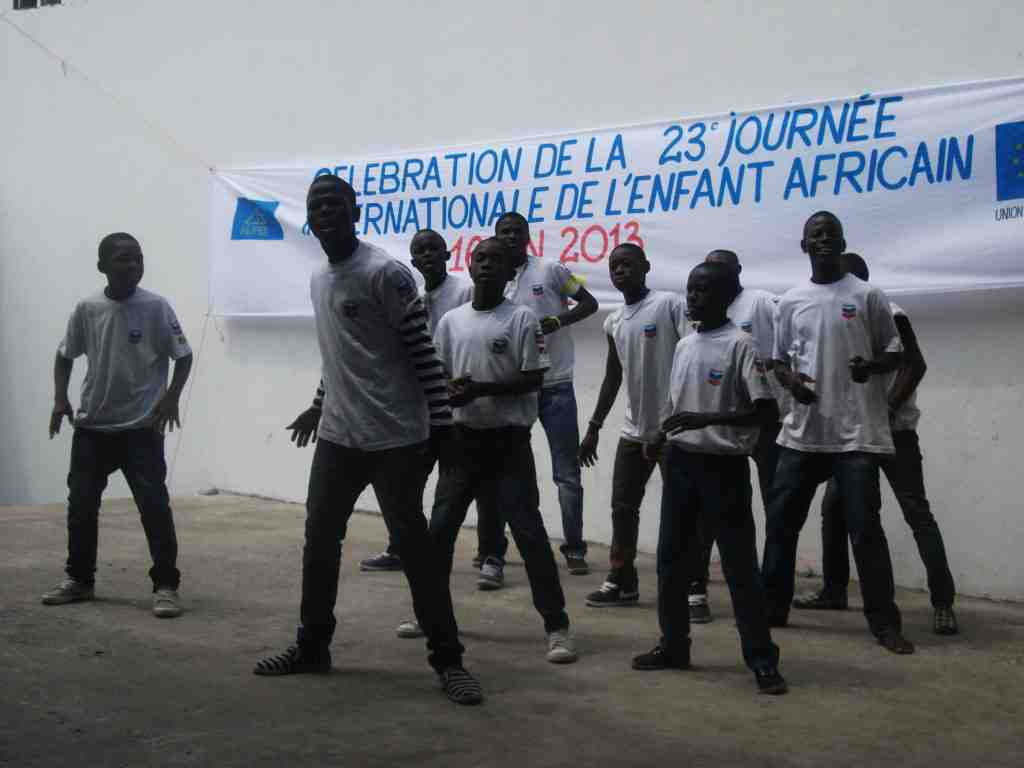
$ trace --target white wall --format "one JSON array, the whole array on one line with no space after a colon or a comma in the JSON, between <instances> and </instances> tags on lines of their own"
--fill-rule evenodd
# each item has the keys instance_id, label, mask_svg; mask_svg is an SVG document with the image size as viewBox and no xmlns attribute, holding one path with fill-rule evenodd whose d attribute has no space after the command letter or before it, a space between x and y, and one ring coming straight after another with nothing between
<instances>
[{"instance_id":1,"label":"white wall","mask_svg":"<svg viewBox=\"0 0 1024 768\"><path fill-rule=\"evenodd\" d=\"M1023 9L1004 3L798 2L523 2L513 5L460 0L437 3L368 2L283 4L278 2L70 1L65 6L6 15L73 65L67 77L59 65L5 24L0 24L0 352L3 374L0 402L0 503L41 503L62 499L70 438L45 439L53 351L74 300L103 283L94 266L96 242L108 231L125 228L140 237L147 255L146 286L171 298L199 355L183 440L168 442L175 494L215 487L302 500L310 455L290 447L283 426L307 404L317 379L318 358L310 320L223 320L203 326L207 303L207 174L204 164L227 168L523 136L882 90L1019 75L1024 71ZM1024 543L1015 489L1022 448L1022 366L1018 329L1024 316L1024 292L1002 292L906 300L932 367L921 391L927 479L961 592L1024 599L1024 570L1017 555ZM587 538L607 541L613 428L603 435L601 467L586 473ZM584 423L595 399L605 353L597 319L578 328L578 391ZM911 536L887 502L888 526L899 582L917 587L925 583ZM553 534L561 530L542 440L536 440L545 513ZM653 548L660 486L653 480L643 514L642 546ZM816 515L803 538L801 556L818 561ZM848 222L852 248L857 228L870 222ZM110 492L127 492L119 480Z\"/></svg>"}]
</instances>

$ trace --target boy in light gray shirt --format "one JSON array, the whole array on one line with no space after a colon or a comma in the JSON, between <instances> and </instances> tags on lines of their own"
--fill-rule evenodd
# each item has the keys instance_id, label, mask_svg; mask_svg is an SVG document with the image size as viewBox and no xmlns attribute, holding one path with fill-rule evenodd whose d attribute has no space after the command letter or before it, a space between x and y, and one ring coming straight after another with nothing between
<instances>
[{"instance_id":1,"label":"boy in light gray shirt","mask_svg":"<svg viewBox=\"0 0 1024 768\"><path fill-rule=\"evenodd\" d=\"M54 367L55 397L49 431L51 439L58 433L65 416L74 426L69 476L67 577L42 597L43 604L56 605L93 599L98 539L98 513L109 474L121 469L138 506L152 559L153 613L160 618L176 617L182 612L178 591L177 541L167 488L163 432L179 425L179 399L192 366L192 352L172 308L162 297L138 287L144 272L143 252L137 240L128 233L113 233L99 243L98 269L107 277L108 286L76 304L57 354ZM89 363L77 412L73 412L67 392L74 359L86 354ZM171 385L166 384L170 359L176 361Z\"/></svg>"}]
</instances>

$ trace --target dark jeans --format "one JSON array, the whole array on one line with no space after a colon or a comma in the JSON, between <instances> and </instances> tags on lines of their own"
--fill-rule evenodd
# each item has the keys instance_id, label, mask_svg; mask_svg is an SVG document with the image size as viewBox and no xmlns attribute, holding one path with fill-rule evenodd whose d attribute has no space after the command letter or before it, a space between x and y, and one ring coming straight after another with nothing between
<instances>
[{"instance_id":1,"label":"dark jeans","mask_svg":"<svg viewBox=\"0 0 1024 768\"><path fill-rule=\"evenodd\" d=\"M656 463L643 457L643 443L620 438L615 457L612 481L612 540L610 550L610 579L622 587L636 586L638 579L635 565L639 527L640 509L648 482L653 472ZM662 475L664 481L664 469Z\"/></svg>"},{"instance_id":2,"label":"dark jeans","mask_svg":"<svg viewBox=\"0 0 1024 768\"><path fill-rule=\"evenodd\" d=\"M931 512L924 486L922 460L917 432L911 429L892 432L896 453L880 457L880 466L891 486L907 523L913 531L921 559L926 569L931 600L934 607L952 607L955 597L955 586L949 566L941 532ZM834 481L829 481L821 508L824 588L830 594L845 594L850 575L847 541L847 527L838 490Z\"/></svg>"},{"instance_id":3,"label":"dark jeans","mask_svg":"<svg viewBox=\"0 0 1024 768\"><path fill-rule=\"evenodd\" d=\"M442 561L442 568L446 579L450 576L455 544L470 503L476 498L494 498L497 504L489 507L499 512L498 529L502 530L507 522L525 564L535 607L543 618L546 633L569 627L569 619L565 611L565 602L552 549L539 509L539 495L529 429L520 427L477 430L456 426L457 461L440 477L430 522L430 534Z\"/></svg>"},{"instance_id":4,"label":"dark jeans","mask_svg":"<svg viewBox=\"0 0 1024 768\"><path fill-rule=\"evenodd\" d=\"M464 648L460 645L446 574L442 572L441 560L430 540L422 510L422 496L429 466L429 450L426 442L405 447L376 451L364 451L343 447L320 438L317 442L309 479L303 560L300 645L314 655L322 653L330 645L336 625L334 612L337 596L342 544L355 501L367 485L372 485L389 529L398 533L402 542L402 565L411 590L415 616L426 634L431 664L437 671L460 662Z\"/></svg>"},{"instance_id":5,"label":"dark jeans","mask_svg":"<svg viewBox=\"0 0 1024 768\"><path fill-rule=\"evenodd\" d=\"M762 503L766 507L769 493L775 474L778 458L779 447L777 443L777 439L781 426L779 422L772 427L761 430L752 454L757 470ZM689 588L690 594L706 594L708 583L712 549L715 542L714 533L707 521L702 518L698 520L699 533L702 545L701 559L698 564L698 571Z\"/></svg>"},{"instance_id":6,"label":"dark jeans","mask_svg":"<svg viewBox=\"0 0 1024 768\"><path fill-rule=\"evenodd\" d=\"M488 504L495 503L489 499L478 497L476 501L478 513L478 552L484 556L491 556L503 561L507 552L508 542L504 534L504 525L489 524L489 521L498 519L497 514L494 510L488 508ZM440 447L438 443L440 433L432 429L429 445L429 455L426 475L428 476L438 462L440 455ZM386 550L388 554L400 557L400 535L388 527L389 538Z\"/></svg>"},{"instance_id":7,"label":"dark jeans","mask_svg":"<svg viewBox=\"0 0 1024 768\"><path fill-rule=\"evenodd\" d=\"M770 493L767 516L763 574L769 614L773 620L782 622L787 619L794 593L797 544L801 528L806 520L817 486L832 477L842 500L858 570L865 614L871 630L877 637L890 628L901 629L901 617L894 600L894 580L889 550L880 518L879 462L876 455L861 452L839 453L814 453L798 451L782 447L774 483Z\"/></svg>"},{"instance_id":8,"label":"dark jeans","mask_svg":"<svg viewBox=\"0 0 1024 768\"><path fill-rule=\"evenodd\" d=\"M180 574L176 566L177 539L165 481L167 470L164 455L164 436L153 429L137 429L114 432L104 432L83 428L76 428L73 435L70 469L68 477L68 557L65 572L74 579L89 584L95 581L98 540L98 515L103 491L112 472L121 470L130 488L139 511L153 563L149 573L155 588L179 588Z\"/></svg>"},{"instance_id":9,"label":"dark jeans","mask_svg":"<svg viewBox=\"0 0 1024 768\"><path fill-rule=\"evenodd\" d=\"M689 609L686 588L701 550L696 527L698 518L705 515L717 536L723 570L732 600L745 663L752 669L774 667L778 664L779 650L771 639L765 607L765 600L758 569L751 499L750 471L747 457L692 453L672 444L667 447L657 558L658 584L658 612L663 644L670 654L685 658L689 647Z\"/></svg>"}]
</instances>

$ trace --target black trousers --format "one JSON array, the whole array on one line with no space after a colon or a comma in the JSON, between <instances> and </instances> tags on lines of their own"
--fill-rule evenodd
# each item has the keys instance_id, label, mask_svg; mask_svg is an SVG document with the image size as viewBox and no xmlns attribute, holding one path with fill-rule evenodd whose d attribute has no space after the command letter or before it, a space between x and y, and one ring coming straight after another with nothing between
<instances>
[{"instance_id":1,"label":"black trousers","mask_svg":"<svg viewBox=\"0 0 1024 768\"><path fill-rule=\"evenodd\" d=\"M68 556L65 573L80 582L92 584L95 579L98 543L98 516L102 495L111 473L120 469L125 476L139 511L153 563L149 572L154 588L179 588L180 574L177 568L177 539L167 490L163 435L151 428L106 432L76 427L73 435L68 486Z\"/></svg>"},{"instance_id":2,"label":"black trousers","mask_svg":"<svg viewBox=\"0 0 1024 768\"><path fill-rule=\"evenodd\" d=\"M331 643L336 625L334 612L337 596L342 544L355 502L367 485L372 486L390 530L398 532L402 542L402 565L411 590L415 616L426 634L431 664L437 671L461 662L463 648L459 641L446 572L430 539L422 509L422 497L430 462L428 443L377 451L364 451L343 447L320 438L317 443L309 480L303 559L301 622L298 636L299 646L315 655L324 651Z\"/></svg>"}]
</instances>

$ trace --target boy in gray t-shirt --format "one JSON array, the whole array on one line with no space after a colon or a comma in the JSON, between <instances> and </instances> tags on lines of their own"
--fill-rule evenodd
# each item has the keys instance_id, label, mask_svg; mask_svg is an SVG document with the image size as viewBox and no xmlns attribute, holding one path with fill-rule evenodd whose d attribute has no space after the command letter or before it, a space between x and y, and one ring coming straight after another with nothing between
<instances>
[{"instance_id":1,"label":"boy in gray t-shirt","mask_svg":"<svg viewBox=\"0 0 1024 768\"><path fill-rule=\"evenodd\" d=\"M662 637L657 647L632 659L634 670L654 670L689 667L690 641L687 584L700 556L698 516L705 516L717 538L723 569L733 603L744 660L753 673L760 693L785 694L787 686L778 669L779 648L772 642L758 568L751 498L749 456L757 440L759 428L774 424L779 411L752 339L727 318L729 270L721 264L705 263L692 270L687 284L687 307L690 318L700 323L698 332L684 337L676 347L669 380L665 419L655 446L668 439L658 543L658 614Z\"/></svg>"},{"instance_id":2,"label":"boy in gray t-shirt","mask_svg":"<svg viewBox=\"0 0 1024 768\"><path fill-rule=\"evenodd\" d=\"M42 597L43 604L56 605L93 599L97 555L98 517L102 493L112 472L122 470L138 506L152 559L153 613L160 618L176 617L182 612L178 590L181 576L176 566L177 539L167 490L163 432L179 425L179 399L192 366L192 352L171 306L161 297L138 287L144 272L143 253L137 240L128 233L113 233L99 243L98 269L106 276L108 286L76 304L54 363L55 399L49 429L51 439L58 433L65 416L74 426L69 476L67 577ZM74 414L68 396L68 387L74 359L84 354L89 359L78 411ZM167 385L169 360L175 361L172 383Z\"/></svg>"}]
</instances>

